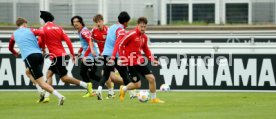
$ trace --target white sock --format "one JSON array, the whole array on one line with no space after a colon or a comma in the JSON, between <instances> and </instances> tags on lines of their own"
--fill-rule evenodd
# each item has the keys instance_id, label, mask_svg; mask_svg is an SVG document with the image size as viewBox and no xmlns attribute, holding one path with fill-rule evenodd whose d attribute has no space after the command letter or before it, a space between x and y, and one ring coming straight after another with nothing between
<instances>
[{"instance_id":1,"label":"white sock","mask_svg":"<svg viewBox=\"0 0 276 119\"><path fill-rule=\"evenodd\" d=\"M122 88L125 93L127 90L127 86L123 86L123 88Z\"/></svg>"},{"instance_id":2,"label":"white sock","mask_svg":"<svg viewBox=\"0 0 276 119\"><path fill-rule=\"evenodd\" d=\"M46 92L44 97L47 98L51 95L50 94L49 92Z\"/></svg>"},{"instance_id":3,"label":"white sock","mask_svg":"<svg viewBox=\"0 0 276 119\"><path fill-rule=\"evenodd\" d=\"M113 88L109 88L111 89L108 89L108 94L112 94L113 96L114 93Z\"/></svg>"},{"instance_id":4,"label":"white sock","mask_svg":"<svg viewBox=\"0 0 276 119\"><path fill-rule=\"evenodd\" d=\"M82 81L80 81L80 86L84 87L82 88L87 88L87 83L86 83Z\"/></svg>"},{"instance_id":5,"label":"white sock","mask_svg":"<svg viewBox=\"0 0 276 119\"><path fill-rule=\"evenodd\" d=\"M156 97L156 93L151 93L151 99L155 99Z\"/></svg>"},{"instance_id":6,"label":"white sock","mask_svg":"<svg viewBox=\"0 0 276 119\"><path fill-rule=\"evenodd\" d=\"M37 84L35 84L35 86L39 94L43 92L43 89Z\"/></svg>"},{"instance_id":7,"label":"white sock","mask_svg":"<svg viewBox=\"0 0 276 119\"><path fill-rule=\"evenodd\" d=\"M130 97L134 96L133 91L132 89L130 92L129 90L129 95Z\"/></svg>"},{"instance_id":8,"label":"white sock","mask_svg":"<svg viewBox=\"0 0 276 119\"><path fill-rule=\"evenodd\" d=\"M55 90L51 93L54 95L58 97L59 98L65 97L64 96L60 94L60 93Z\"/></svg>"},{"instance_id":9,"label":"white sock","mask_svg":"<svg viewBox=\"0 0 276 119\"><path fill-rule=\"evenodd\" d=\"M98 86L98 92L100 92L101 94L102 90L102 86Z\"/></svg>"}]
</instances>

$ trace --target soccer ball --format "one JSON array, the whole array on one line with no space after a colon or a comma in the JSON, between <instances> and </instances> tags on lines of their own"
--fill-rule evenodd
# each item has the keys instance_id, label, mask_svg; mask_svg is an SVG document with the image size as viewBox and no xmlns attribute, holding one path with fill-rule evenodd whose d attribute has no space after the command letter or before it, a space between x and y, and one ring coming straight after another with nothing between
<instances>
[{"instance_id":1,"label":"soccer ball","mask_svg":"<svg viewBox=\"0 0 276 119\"><path fill-rule=\"evenodd\" d=\"M148 101L149 99L149 92L145 90L142 90L137 94L138 98L139 101L144 103Z\"/></svg>"},{"instance_id":2,"label":"soccer ball","mask_svg":"<svg viewBox=\"0 0 276 119\"><path fill-rule=\"evenodd\" d=\"M166 84L162 84L160 87L160 91L161 91L165 92L170 91L170 86Z\"/></svg>"}]
</instances>

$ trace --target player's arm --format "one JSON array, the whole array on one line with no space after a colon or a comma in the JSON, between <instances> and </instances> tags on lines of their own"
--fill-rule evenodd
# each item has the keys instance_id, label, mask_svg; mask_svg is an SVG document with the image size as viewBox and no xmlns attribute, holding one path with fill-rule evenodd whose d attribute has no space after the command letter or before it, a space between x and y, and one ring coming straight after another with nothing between
<instances>
[{"instance_id":1,"label":"player's arm","mask_svg":"<svg viewBox=\"0 0 276 119\"><path fill-rule=\"evenodd\" d=\"M80 56L83 50L83 48L81 46L80 49L78 51L78 56Z\"/></svg>"},{"instance_id":2,"label":"player's arm","mask_svg":"<svg viewBox=\"0 0 276 119\"><path fill-rule=\"evenodd\" d=\"M70 39L67 35L67 34L63 32L63 29L62 32L63 36L62 34L63 39L66 43L69 48L69 49L73 62L75 61L74 50L73 51L73 46Z\"/></svg>"},{"instance_id":3,"label":"player's arm","mask_svg":"<svg viewBox=\"0 0 276 119\"><path fill-rule=\"evenodd\" d=\"M13 34L10 39L9 46L9 51L16 57L20 56L19 55L19 54L14 48L15 43L14 36Z\"/></svg>"},{"instance_id":4,"label":"player's arm","mask_svg":"<svg viewBox=\"0 0 276 119\"><path fill-rule=\"evenodd\" d=\"M31 28L31 30L35 36L43 36L44 35L44 31L40 29L35 29Z\"/></svg>"},{"instance_id":5,"label":"player's arm","mask_svg":"<svg viewBox=\"0 0 276 119\"><path fill-rule=\"evenodd\" d=\"M96 56L96 52L94 50L94 44L91 38L91 34L88 32L84 32L81 34L84 39L85 39L89 46L88 46L87 50L86 50L84 55L85 57L89 55L91 52L93 56Z\"/></svg>"},{"instance_id":6,"label":"player's arm","mask_svg":"<svg viewBox=\"0 0 276 119\"><path fill-rule=\"evenodd\" d=\"M43 36L39 36L38 39L38 44L41 49L43 53L44 56L46 53L45 44Z\"/></svg>"},{"instance_id":7,"label":"player's arm","mask_svg":"<svg viewBox=\"0 0 276 119\"><path fill-rule=\"evenodd\" d=\"M127 44L133 40L134 40L134 33L136 32L131 32L129 33L122 38L119 44L118 49L119 56L126 56L125 53L125 47Z\"/></svg>"},{"instance_id":8,"label":"player's arm","mask_svg":"<svg viewBox=\"0 0 276 119\"><path fill-rule=\"evenodd\" d=\"M146 57L152 62L157 65L158 63L158 61L154 59L154 57L150 50L148 46L148 39L146 36L145 40L144 45L143 43L142 49L145 54Z\"/></svg>"},{"instance_id":9,"label":"player's arm","mask_svg":"<svg viewBox=\"0 0 276 119\"><path fill-rule=\"evenodd\" d=\"M38 44L41 49L42 49L43 53L44 55L46 51L45 50L45 44L43 36L44 38L44 30L43 32L42 28L38 29L35 29L31 28L31 30L35 36L38 36L37 40L38 38Z\"/></svg>"},{"instance_id":10,"label":"player's arm","mask_svg":"<svg viewBox=\"0 0 276 119\"><path fill-rule=\"evenodd\" d=\"M119 46L122 41L124 38L124 37L126 34L125 30L121 28L119 28L118 30L117 28L116 35L116 40L112 55L111 59L114 60L118 51L118 50L120 46Z\"/></svg>"}]
</instances>

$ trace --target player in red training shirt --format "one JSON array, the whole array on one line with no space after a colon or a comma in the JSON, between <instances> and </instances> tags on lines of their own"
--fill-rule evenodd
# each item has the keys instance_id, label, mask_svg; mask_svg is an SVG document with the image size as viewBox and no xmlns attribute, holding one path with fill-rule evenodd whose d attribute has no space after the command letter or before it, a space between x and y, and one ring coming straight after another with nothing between
<instances>
[{"instance_id":1,"label":"player in red training shirt","mask_svg":"<svg viewBox=\"0 0 276 119\"><path fill-rule=\"evenodd\" d=\"M125 92L128 90L130 90L141 87L141 82L139 76L139 74L149 81L149 87L151 94L151 102L154 103L163 103L165 102L157 98L156 97L156 83L154 75L152 73L148 67L143 63L148 63L144 60L149 59L154 65L158 65L158 61L155 60L153 55L148 47L148 39L145 33L146 28L147 24L147 19L144 17L140 17L137 22L137 27L133 30L126 34L125 37L120 40L118 44L117 43L114 49L114 52L116 52L116 49L119 49L119 54L122 65L123 64L127 65L128 67L129 72L132 78L131 79L131 83L130 83L126 86L121 86L120 89L120 100L122 101L124 100ZM147 58L148 59L145 59L142 55L142 50ZM117 54L113 53L113 57Z\"/></svg>"},{"instance_id":2,"label":"player in red training shirt","mask_svg":"<svg viewBox=\"0 0 276 119\"><path fill-rule=\"evenodd\" d=\"M53 21L54 21L54 16L49 12L45 11L41 11L41 13L40 18L44 20L45 24L45 25L40 28L44 31L44 34L40 41L42 45L43 46L40 47L45 48L45 43L49 51L50 57L52 61L52 63L47 72L47 81L52 82L52 77L54 74L58 74L61 80L66 83L75 84L87 89L87 90L92 96L92 84L90 83L86 83L75 78L68 76L67 73L68 72L66 68L67 55L65 50L62 44L62 41L65 41L69 48L71 57L73 61L74 62L75 62L75 58L73 49L72 44L70 40L61 27L57 26Z\"/></svg>"}]
</instances>

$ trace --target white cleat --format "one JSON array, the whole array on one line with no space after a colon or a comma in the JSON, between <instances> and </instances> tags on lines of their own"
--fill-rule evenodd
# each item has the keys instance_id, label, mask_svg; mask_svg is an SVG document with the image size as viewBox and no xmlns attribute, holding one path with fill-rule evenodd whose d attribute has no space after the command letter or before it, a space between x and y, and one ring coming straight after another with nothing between
<instances>
[{"instance_id":1,"label":"white cleat","mask_svg":"<svg viewBox=\"0 0 276 119\"><path fill-rule=\"evenodd\" d=\"M97 94L97 99L99 100L103 100L102 95L102 93L100 92L95 93Z\"/></svg>"},{"instance_id":2,"label":"white cleat","mask_svg":"<svg viewBox=\"0 0 276 119\"><path fill-rule=\"evenodd\" d=\"M63 105L65 101L65 97L63 97L59 98L59 100L58 105L61 106Z\"/></svg>"}]
</instances>

